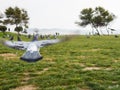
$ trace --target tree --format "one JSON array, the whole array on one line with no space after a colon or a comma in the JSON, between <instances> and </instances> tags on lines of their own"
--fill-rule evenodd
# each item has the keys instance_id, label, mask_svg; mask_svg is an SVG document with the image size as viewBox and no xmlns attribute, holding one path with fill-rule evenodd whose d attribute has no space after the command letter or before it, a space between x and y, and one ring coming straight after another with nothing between
<instances>
[{"instance_id":1,"label":"tree","mask_svg":"<svg viewBox=\"0 0 120 90\"><path fill-rule=\"evenodd\" d=\"M15 26L15 31L18 32L18 36L19 34L19 32L23 31L23 30L22 26L17 26L16 28Z\"/></svg>"},{"instance_id":2,"label":"tree","mask_svg":"<svg viewBox=\"0 0 120 90\"><path fill-rule=\"evenodd\" d=\"M0 15L0 31L2 31L5 35L5 31L7 30L7 27L3 25L3 20L4 16L1 12Z\"/></svg>"},{"instance_id":3,"label":"tree","mask_svg":"<svg viewBox=\"0 0 120 90\"><path fill-rule=\"evenodd\" d=\"M102 27L107 27L111 21L112 22L114 20L115 16L114 14L108 12L108 11L101 7L97 7L93 10L92 8L86 8L81 11L79 16L81 21L80 22L76 22L76 24L80 25L78 26L83 26L84 27L88 25L89 25L97 31L98 35L100 35L99 28Z\"/></svg>"},{"instance_id":4,"label":"tree","mask_svg":"<svg viewBox=\"0 0 120 90\"><path fill-rule=\"evenodd\" d=\"M95 10L95 16L93 17L94 27L96 27L97 30L99 27L106 27L106 29L108 33L109 36L109 32L107 28L107 27L110 23L111 22L114 20L115 16L114 14L110 13L108 12L110 11L103 9L105 8L100 7L96 7Z\"/></svg>"},{"instance_id":5,"label":"tree","mask_svg":"<svg viewBox=\"0 0 120 90\"><path fill-rule=\"evenodd\" d=\"M4 24L6 24L15 25L15 29L14 30L18 32L18 33L22 31L24 27L25 28L28 28L28 24L27 26L29 18L28 17L27 11L23 10L25 9L21 9L17 7L14 8L10 7L9 8L5 10L6 18L8 18L4 20ZM16 30L17 29L19 30Z\"/></svg>"},{"instance_id":6,"label":"tree","mask_svg":"<svg viewBox=\"0 0 120 90\"><path fill-rule=\"evenodd\" d=\"M5 31L7 30L7 27L2 25L0 25L0 31L2 31L5 35Z\"/></svg>"}]
</instances>

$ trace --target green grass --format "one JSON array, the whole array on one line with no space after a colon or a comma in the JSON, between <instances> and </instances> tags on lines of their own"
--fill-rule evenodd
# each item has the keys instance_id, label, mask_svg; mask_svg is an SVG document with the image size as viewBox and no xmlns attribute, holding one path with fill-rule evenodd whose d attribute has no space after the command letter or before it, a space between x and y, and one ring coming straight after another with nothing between
<instances>
[{"instance_id":1,"label":"green grass","mask_svg":"<svg viewBox=\"0 0 120 90\"><path fill-rule=\"evenodd\" d=\"M32 85L38 90L120 90L120 42L120 38L116 38L113 36L92 36L89 38L84 37L86 36L73 36L70 40L65 42L45 47L41 48L41 50L40 51L44 58L41 60L37 62L32 63L28 63L20 60L19 58L24 52L25 51L11 49L0 44L0 85L0 90L8 90L16 88L23 86L27 86ZM8 54L12 54L16 56L11 56L7 57L1 56L3 53ZM26 41L29 40L22 36Z\"/></svg>"}]
</instances>

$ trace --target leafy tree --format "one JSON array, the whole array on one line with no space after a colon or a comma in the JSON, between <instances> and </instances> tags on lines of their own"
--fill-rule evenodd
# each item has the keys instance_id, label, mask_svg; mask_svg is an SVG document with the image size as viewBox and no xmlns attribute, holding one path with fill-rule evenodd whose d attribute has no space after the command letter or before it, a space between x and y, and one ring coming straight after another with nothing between
<instances>
[{"instance_id":1,"label":"leafy tree","mask_svg":"<svg viewBox=\"0 0 120 90\"><path fill-rule=\"evenodd\" d=\"M107 28L107 27L110 23L111 22L114 20L115 16L114 14L110 13L108 12L110 11L103 9L105 8L100 7L96 7L95 10L95 16L93 17L94 27L96 27L97 30L99 27L106 27L106 29L109 35L109 32Z\"/></svg>"},{"instance_id":2,"label":"leafy tree","mask_svg":"<svg viewBox=\"0 0 120 90\"><path fill-rule=\"evenodd\" d=\"M97 7L93 10L92 8L86 8L81 11L79 16L81 21L80 22L76 22L76 24L80 25L78 26L83 26L84 27L88 25L92 25L90 26L95 29L100 36L99 28L102 27L107 27L111 21L113 21L115 17L115 15L110 13L102 7ZM108 30L106 29L108 33L109 34Z\"/></svg>"},{"instance_id":3,"label":"leafy tree","mask_svg":"<svg viewBox=\"0 0 120 90\"><path fill-rule=\"evenodd\" d=\"M87 8L89 9L85 9L82 11L81 12L80 18L82 21L83 22L79 23L79 25L84 26L89 25L87 24L92 24L93 11L92 8Z\"/></svg>"},{"instance_id":4,"label":"leafy tree","mask_svg":"<svg viewBox=\"0 0 120 90\"><path fill-rule=\"evenodd\" d=\"M28 12L23 9L21 9L17 7L14 8L10 7L9 8L5 10L6 18L8 18L4 20L4 24L6 24L15 25L15 29L14 30L18 32L18 33L22 31L24 27L25 28L28 28L28 24L27 26L29 18L27 13ZM17 29L19 30L16 30Z\"/></svg>"},{"instance_id":5,"label":"leafy tree","mask_svg":"<svg viewBox=\"0 0 120 90\"><path fill-rule=\"evenodd\" d=\"M5 31L7 30L7 27L3 25L3 20L4 16L1 12L0 15L0 31L2 31L5 35Z\"/></svg>"},{"instance_id":6,"label":"leafy tree","mask_svg":"<svg viewBox=\"0 0 120 90\"><path fill-rule=\"evenodd\" d=\"M2 31L5 35L5 31L7 30L7 27L2 25L0 25L0 31Z\"/></svg>"},{"instance_id":7,"label":"leafy tree","mask_svg":"<svg viewBox=\"0 0 120 90\"><path fill-rule=\"evenodd\" d=\"M16 28L15 26L15 31L18 32L18 36L19 34L19 32L23 31L23 30L22 26L17 26Z\"/></svg>"}]
</instances>

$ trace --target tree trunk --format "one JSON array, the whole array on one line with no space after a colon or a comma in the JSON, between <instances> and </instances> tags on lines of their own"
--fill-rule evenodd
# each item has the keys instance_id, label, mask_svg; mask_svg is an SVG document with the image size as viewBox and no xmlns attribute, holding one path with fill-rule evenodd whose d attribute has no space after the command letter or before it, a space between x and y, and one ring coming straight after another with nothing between
<instances>
[{"instance_id":1,"label":"tree trunk","mask_svg":"<svg viewBox=\"0 0 120 90\"><path fill-rule=\"evenodd\" d=\"M100 36L100 34L99 30L95 27L94 27L96 30L98 35Z\"/></svg>"},{"instance_id":2,"label":"tree trunk","mask_svg":"<svg viewBox=\"0 0 120 90\"><path fill-rule=\"evenodd\" d=\"M103 33L101 29L100 30L102 36L103 34Z\"/></svg>"},{"instance_id":3,"label":"tree trunk","mask_svg":"<svg viewBox=\"0 0 120 90\"><path fill-rule=\"evenodd\" d=\"M108 35L109 37L109 30L107 29L106 28Z\"/></svg>"},{"instance_id":4,"label":"tree trunk","mask_svg":"<svg viewBox=\"0 0 120 90\"><path fill-rule=\"evenodd\" d=\"M108 34L109 37L109 30L108 30L106 25L106 30Z\"/></svg>"},{"instance_id":5,"label":"tree trunk","mask_svg":"<svg viewBox=\"0 0 120 90\"><path fill-rule=\"evenodd\" d=\"M18 36L20 36L20 33L18 31Z\"/></svg>"}]
</instances>

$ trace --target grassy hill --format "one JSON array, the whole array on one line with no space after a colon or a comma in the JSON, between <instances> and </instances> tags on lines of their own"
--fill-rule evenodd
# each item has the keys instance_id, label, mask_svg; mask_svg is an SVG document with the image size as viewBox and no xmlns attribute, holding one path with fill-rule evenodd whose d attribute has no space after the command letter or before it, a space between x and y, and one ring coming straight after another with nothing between
<instances>
[{"instance_id":1,"label":"grassy hill","mask_svg":"<svg viewBox=\"0 0 120 90\"><path fill-rule=\"evenodd\" d=\"M90 38L86 38L86 36L74 36L71 40L61 43L41 48L40 51L44 58L41 60L37 62L31 63L25 62L19 59L19 57L25 52L20 50L15 50L7 47L0 44L0 90L20 90L24 88L24 89L29 90L120 90L120 41L120 37L116 38L113 36L91 36ZM23 38L27 40L25 37Z\"/></svg>"}]
</instances>

